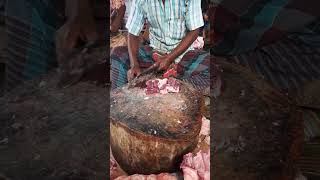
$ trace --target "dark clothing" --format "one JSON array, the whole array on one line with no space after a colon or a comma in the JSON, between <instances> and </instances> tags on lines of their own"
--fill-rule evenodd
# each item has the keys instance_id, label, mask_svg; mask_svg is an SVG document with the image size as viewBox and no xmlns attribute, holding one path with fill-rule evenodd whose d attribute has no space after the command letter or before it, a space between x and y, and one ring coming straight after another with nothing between
<instances>
[{"instance_id":1,"label":"dark clothing","mask_svg":"<svg viewBox=\"0 0 320 180\"><path fill-rule=\"evenodd\" d=\"M26 80L45 74L52 69L57 67L55 43L55 33L64 23L66 19L64 11L64 0L8 0L6 5L5 14L5 20L7 29L8 41L6 56L7 58L5 87L8 91ZM102 14L108 10L105 1L97 0L93 3L96 20L101 18L104 23L97 28L101 31L105 31L105 37L107 37L107 27L105 22L107 21L107 13Z\"/></svg>"}]
</instances>

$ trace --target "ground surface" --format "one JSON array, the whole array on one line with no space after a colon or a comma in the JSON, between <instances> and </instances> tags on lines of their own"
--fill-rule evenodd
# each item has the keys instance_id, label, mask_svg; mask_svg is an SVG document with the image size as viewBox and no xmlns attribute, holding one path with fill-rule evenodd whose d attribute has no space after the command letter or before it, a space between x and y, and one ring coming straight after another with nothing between
<instances>
[{"instance_id":1,"label":"ground surface","mask_svg":"<svg viewBox=\"0 0 320 180\"><path fill-rule=\"evenodd\" d=\"M66 89L57 89L55 80L53 80L56 74L52 74L41 80L36 80L21 87L0 99L0 173L4 174L13 180L60 179L104 179L106 171L106 162L108 162L106 156L106 140L108 132L106 132L107 103L108 93L106 87L98 87L94 84L86 83L83 82Z\"/></svg>"},{"instance_id":2,"label":"ground surface","mask_svg":"<svg viewBox=\"0 0 320 180\"><path fill-rule=\"evenodd\" d=\"M293 105L289 105L289 100L284 96L279 94L262 81L257 79L252 75L239 67L219 62L223 71L221 75L224 83L224 89L221 96L216 99L212 104L213 108L212 124L213 135L211 144L213 144L215 150L213 158L213 162L214 168L213 172L216 179L238 179L257 180L255 179L277 180L292 179L295 175L294 163L302 146L303 130L302 120Z\"/></svg>"}]
</instances>

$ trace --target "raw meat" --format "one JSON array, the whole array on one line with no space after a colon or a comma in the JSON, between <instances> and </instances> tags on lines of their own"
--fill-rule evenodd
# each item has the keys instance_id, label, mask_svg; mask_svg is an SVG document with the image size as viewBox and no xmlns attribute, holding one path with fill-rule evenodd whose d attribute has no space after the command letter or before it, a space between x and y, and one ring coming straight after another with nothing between
<instances>
[{"instance_id":1,"label":"raw meat","mask_svg":"<svg viewBox=\"0 0 320 180\"><path fill-rule=\"evenodd\" d=\"M158 83L158 86L160 90L161 90L165 89L168 79L164 78L166 79L161 79L163 80L160 79Z\"/></svg>"},{"instance_id":2,"label":"raw meat","mask_svg":"<svg viewBox=\"0 0 320 180\"><path fill-rule=\"evenodd\" d=\"M148 95L153 94L159 93L162 94L166 94L171 92L172 93L178 93L180 90L180 84L176 79L170 78L165 78L163 79L158 79L148 80L146 83L145 93Z\"/></svg>"},{"instance_id":3,"label":"raw meat","mask_svg":"<svg viewBox=\"0 0 320 180\"><path fill-rule=\"evenodd\" d=\"M113 161L110 157L110 179L113 180L120 176L122 176L125 174L121 172L118 165L117 164L117 163L114 159Z\"/></svg>"},{"instance_id":4,"label":"raw meat","mask_svg":"<svg viewBox=\"0 0 320 180\"><path fill-rule=\"evenodd\" d=\"M198 37L194 42L192 45L193 48L196 49L202 49L204 45L204 41L203 37Z\"/></svg>"},{"instance_id":5,"label":"raw meat","mask_svg":"<svg viewBox=\"0 0 320 180\"><path fill-rule=\"evenodd\" d=\"M172 65L173 67L168 70L163 74L163 78L169 78L170 76L173 77L177 77L177 65L176 64Z\"/></svg>"},{"instance_id":6,"label":"raw meat","mask_svg":"<svg viewBox=\"0 0 320 180\"><path fill-rule=\"evenodd\" d=\"M210 134L210 121L204 117L202 119L202 124L200 133L201 135L205 135L206 136Z\"/></svg>"},{"instance_id":7,"label":"raw meat","mask_svg":"<svg viewBox=\"0 0 320 180\"><path fill-rule=\"evenodd\" d=\"M184 180L199 180L199 177L196 170L193 169L188 167L185 167L183 168Z\"/></svg>"},{"instance_id":8,"label":"raw meat","mask_svg":"<svg viewBox=\"0 0 320 180\"><path fill-rule=\"evenodd\" d=\"M120 176L123 176L124 174L121 170L120 172L120 168L117 163L113 156L111 149L110 147L110 179L113 180Z\"/></svg>"},{"instance_id":9,"label":"raw meat","mask_svg":"<svg viewBox=\"0 0 320 180\"><path fill-rule=\"evenodd\" d=\"M115 179L116 180L176 180L178 179L174 176L167 173L162 173L158 175L150 174L152 175L140 175L136 174L131 176L121 176Z\"/></svg>"},{"instance_id":10,"label":"raw meat","mask_svg":"<svg viewBox=\"0 0 320 180\"><path fill-rule=\"evenodd\" d=\"M157 62L160 56L161 58L162 55L156 52L154 53L153 53L152 57L155 62Z\"/></svg>"},{"instance_id":11,"label":"raw meat","mask_svg":"<svg viewBox=\"0 0 320 180\"><path fill-rule=\"evenodd\" d=\"M182 164L180 166L184 174L184 179L187 180L191 179L194 180L198 179L201 180L209 180L210 178L210 151L207 152L209 153L204 153L201 151L200 151L196 154L197 155L193 157L192 153L189 153L185 155L184 156Z\"/></svg>"},{"instance_id":12,"label":"raw meat","mask_svg":"<svg viewBox=\"0 0 320 180\"><path fill-rule=\"evenodd\" d=\"M177 77L177 64L175 64L173 63L169 68L163 75L163 78L169 78L170 76L175 77ZM155 52L152 56L155 62L157 62L162 55L159 54Z\"/></svg>"},{"instance_id":13,"label":"raw meat","mask_svg":"<svg viewBox=\"0 0 320 180\"><path fill-rule=\"evenodd\" d=\"M210 136L208 136L205 138L205 142L209 145L210 145Z\"/></svg>"},{"instance_id":14,"label":"raw meat","mask_svg":"<svg viewBox=\"0 0 320 180\"><path fill-rule=\"evenodd\" d=\"M166 173L161 173L163 174L159 174L157 177L157 180L177 180L177 177Z\"/></svg>"}]
</instances>

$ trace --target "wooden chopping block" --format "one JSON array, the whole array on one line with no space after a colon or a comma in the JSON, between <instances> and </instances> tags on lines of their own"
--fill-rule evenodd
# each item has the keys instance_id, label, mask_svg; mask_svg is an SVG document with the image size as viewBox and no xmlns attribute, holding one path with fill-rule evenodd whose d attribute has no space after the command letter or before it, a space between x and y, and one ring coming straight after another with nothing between
<instances>
[{"instance_id":1,"label":"wooden chopping block","mask_svg":"<svg viewBox=\"0 0 320 180\"><path fill-rule=\"evenodd\" d=\"M178 169L183 155L191 151L196 148L201 127L201 113L204 103L201 94L187 83L179 81L181 84L179 93L167 94L145 95L144 89L139 87L131 88L127 86L115 90L111 93L110 136L111 149L114 157L121 167L125 171L130 175L135 174L154 174L166 172L173 172Z\"/></svg>"}]
</instances>

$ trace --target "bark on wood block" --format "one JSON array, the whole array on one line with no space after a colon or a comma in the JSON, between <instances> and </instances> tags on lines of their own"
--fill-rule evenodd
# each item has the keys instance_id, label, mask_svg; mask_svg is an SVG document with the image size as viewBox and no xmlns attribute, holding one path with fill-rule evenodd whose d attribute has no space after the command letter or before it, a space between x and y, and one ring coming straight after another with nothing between
<instances>
[{"instance_id":1,"label":"bark on wood block","mask_svg":"<svg viewBox=\"0 0 320 180\"><path fill-rule=\"evenodd\" d=\"M111 149L116 160L122 168L129 174L155 174L165 172L172 172L178 168L184 154L190 152L196 147L201 126L201 109L203 106L203 100L201 94L191 86L179 80L181 84L179 93L146 95L143 88L138 87L130 88L126 86L122 88L114 90L111 95L111 125L110 129L111 137Z\"/></svg>"},{"instance_id":2,"label":"bark on wood block","mask_svg":"<svg viewBox=\"0 0 320 180\"><path fill-rule=\"evenodd\" d=\"M296 174L296 162L299 156L303 139L303 124L300 111L296 107L295 103L286 96L278 92L270 86L261 78L257 77L246 69L237 65L227 63L218 59L217 63L222 71L221 76L223 83L223 90L220 96L212 101L213 112L212 123L212 129L214 133L212 137L214 149L213 164L214 167L213 172L214 179L255 180L293 180Z\"/></svg>"}]
</instances>

